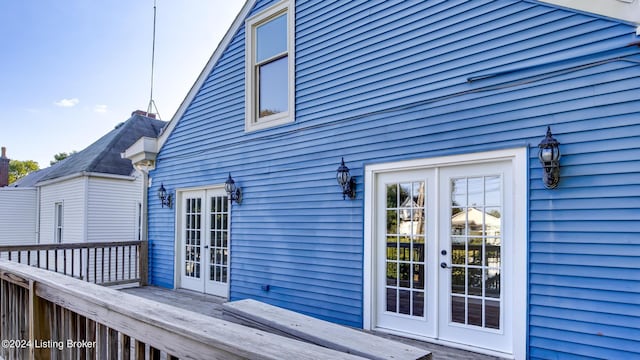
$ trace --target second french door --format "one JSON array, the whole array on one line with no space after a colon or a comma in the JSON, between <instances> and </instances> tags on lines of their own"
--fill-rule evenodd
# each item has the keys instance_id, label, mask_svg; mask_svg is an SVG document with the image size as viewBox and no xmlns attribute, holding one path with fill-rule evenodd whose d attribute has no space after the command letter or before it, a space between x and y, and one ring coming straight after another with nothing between
<instances>
[{"instance_id":1,"label":"second french door","mask_svg":"<svg viewBox=\"0 0 640 360\"><path fill-rule=\"evenodd\" d=\"M230 222L229 203L224 189L212 189L181 192L180 206L178 210L180 218L178 244L180 267L180 286L187 289L203 292L223 297L228 297L229 287L229 256Z\"/></svg>"},{"instance_id":2,"label":"second french door","mask_svg":"<svg viewBox=\"0 0 640 360\"><path fill-rule=\"evenodd\" d=\"M513 353L512 317L514 305L512 300L514 261L512 256L515 244L522 244L523 240L514 236L514 177L511 159L473 164L432 166L419 169L382 171L374 176L375 188L375 225L374 327L509 354Z\"/></svg>"}]
</instances>

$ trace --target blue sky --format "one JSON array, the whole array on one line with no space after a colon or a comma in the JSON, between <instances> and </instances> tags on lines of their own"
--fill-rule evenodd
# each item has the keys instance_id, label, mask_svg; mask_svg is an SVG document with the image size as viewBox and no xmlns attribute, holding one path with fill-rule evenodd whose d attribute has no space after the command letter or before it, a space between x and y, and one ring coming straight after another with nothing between
<instances>
[{"instance_id":1,"label":"blue sky","mask_svg":"<svg viewBox=\"0 0 640 360\"><path fill-rule=\"evenodd\" d=\"M137 109L146 110L149 102L153 14L154 0L0 0L0 146L7 146L7 156L14 160L36 160L42 168L48 166L54 154L81 150L130 117L131 112ZM169 120L173 115L242 7L245 0L157 0L156 52L154 86L154 99L163 120Z\"/></svg>"}]
</instances>

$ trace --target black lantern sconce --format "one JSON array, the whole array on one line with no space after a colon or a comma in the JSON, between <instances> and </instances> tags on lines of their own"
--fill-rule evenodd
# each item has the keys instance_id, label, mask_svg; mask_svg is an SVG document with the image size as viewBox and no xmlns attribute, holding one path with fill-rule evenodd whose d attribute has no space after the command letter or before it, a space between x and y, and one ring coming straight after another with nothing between
<instances>
[{"instance_id":1,"label":"black lantern sconce","mask_svg":"<svg viewBox=\"0 0 640 360\"><path fill-rule=\"evenodd\" d=\"M344 162L344 158L342 158L341 164L337 170L336 178L338 183L342 189L343 201L347 196L351 199L354 199L356 196L356 183L355 178L350 175L349 169Z\"/></svg>"},{"instance_id":2,"label":"black lantern sconce","mask_svg":"<svg viewBox=\"0 0 640 360\"><path fill-rule=\"evenodd\" d=\"M166 206L171 209L173 205L172 199L172 195L169 193L167 191L163 185L162 183L157 193L163 208Z\"/></svg>"},{"instance_id":3,"label":"black lantern sconce","mask_svg":"<svg viewBox=\"0 0 640 360\"><path fill-rule=\"evenodd\" d=\"M238 204L240 204L242 199L242 194L241 189L236 187L235 182L231 176L230 172L227 181L226 179L225 186L225 190L227 194L229 199L233 202L234 201Z\"/></svg>"},{"instance_id":4,"label":"black lantern sconce","mask_svg":"<svg viewBox=\"0 0 640 360\"><path fill-rule=\"evenodd\" d=\"M543 168L543 180L544 186L548 189L556 188L560 179L560 169L559 160L561 156L559 148L560 143L553 137L549 126L548 125L546 136L540 143L538 146L539 150L538 156Z\"/></svg>"}]
</instances>

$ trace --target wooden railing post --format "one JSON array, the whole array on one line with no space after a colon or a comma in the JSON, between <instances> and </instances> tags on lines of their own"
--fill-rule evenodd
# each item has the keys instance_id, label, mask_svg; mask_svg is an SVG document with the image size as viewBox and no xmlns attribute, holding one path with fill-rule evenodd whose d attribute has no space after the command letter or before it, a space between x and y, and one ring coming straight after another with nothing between
<instances>
[{"instance_id":1,"label":"wooden railing post","mask_svg":"<svg viewBox=\"0 0 640 360\"><path fill-rule=\"evenodd\" d=\"M36 294L36 285L35 281L31 280L29 282L29 339L31 344L29 353L30 359L47 359L51 358L51 350L49 347L37 346L43 342L51 339L50 328L50 322L46 319L47 305L45 301L39 298Z\"/></svg>"},{"instance_id":2,"label":"wooden railing post","mask_svg":"<svg viewBox=\"0 0 640 360\"><path fill-rule=\"evenodd\" d=\"M140 286L146 286L148 282L148 245L148 241L140 241L139 258L139 272Z\"/></svg>"}]
</instances>

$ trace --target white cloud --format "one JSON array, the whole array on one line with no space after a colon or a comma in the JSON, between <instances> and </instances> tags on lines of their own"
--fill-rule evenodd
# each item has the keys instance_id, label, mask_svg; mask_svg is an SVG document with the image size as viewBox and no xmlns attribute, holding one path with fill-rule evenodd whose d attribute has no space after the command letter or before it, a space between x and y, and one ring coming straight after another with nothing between
<instances>
[{"instance_id":1,"label":"white cloud","mask_svg":"<svg viewBox=\"0 0 640 360\"><path fill-rule=\"evenodd\" d=\"M62 107L73 107L79 103L79 99L77 98L72 98L70 99L63 99L53 103L57 106Z\"/></svg>"},{"instance_id":2,"label":"white cloud","mask_svg":"<svg viewBox=\"0 0 640 360\"><path fill-rule=\"evenodd\" d=\"M106 113L107 111L107 105L95 105L94 110L94 112L99 113Z\"/></svg>"}]
</instances>

